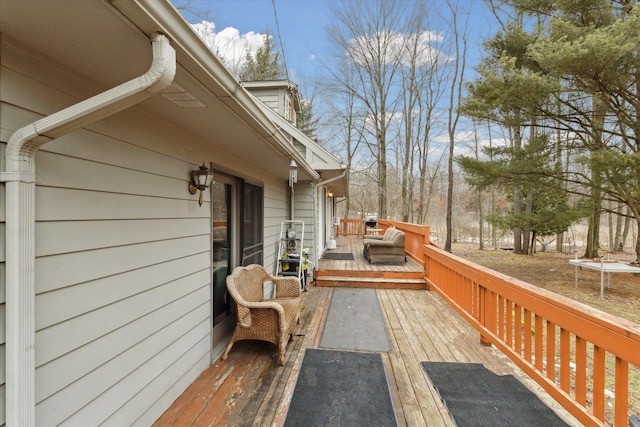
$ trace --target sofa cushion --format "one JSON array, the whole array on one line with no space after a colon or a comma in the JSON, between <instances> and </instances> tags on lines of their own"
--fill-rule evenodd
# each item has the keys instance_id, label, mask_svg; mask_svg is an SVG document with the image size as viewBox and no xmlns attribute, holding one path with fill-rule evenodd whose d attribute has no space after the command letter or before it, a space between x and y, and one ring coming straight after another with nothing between
<instances>
[{"instance_id":1,"label":"sofa cushion","mask_svg":"<svg viewBox=\"0 0 640 427\"><path fill-rule=\"evenodd\" d=\"M405 254L405 233L394 228L389 228L385 233L382 240L364 240L364 256L371 262L379 262L402 263L406 261Z\"/></svg>"}]
</instances>

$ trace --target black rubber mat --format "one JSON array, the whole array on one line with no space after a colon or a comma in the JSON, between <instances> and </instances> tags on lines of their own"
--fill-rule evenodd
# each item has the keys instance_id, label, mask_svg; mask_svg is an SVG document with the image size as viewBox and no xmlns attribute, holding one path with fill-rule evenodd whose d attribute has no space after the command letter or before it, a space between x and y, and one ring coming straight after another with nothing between
<instances>
[{"instance_id":1,"label":"black rubber mat","mask_svg":"<svg viewBox=\"0 0 640 427\"><path fill-rule=\"evenodd\" d=\"M381 355L373 353L307 349L303 361L285 422L286 427L333 426L397 426Z\"/></svg>"},{"instance_id":2,"label":"black rubber mat","mask_svg":"<svg viewBox=\"0 0 640 427\"><path fill-rule=\"evenodd\" d=\"M322 259L331 260L354 260L354 257L352 253L327 252L325 252L322 257Z\"/></svg>"},{"instance_id":3,"label":"black rubber mat","mask_svg":"<svg viewBox=\"0 0 640 427\"><path fill-rule=\"evenodd\" d=\"M422 362L423 367L456 422L458 426L492 426L545 427L566 426L567 424L516 378L510 375L500 376L486 369L482 364L468 363Z\"/></svg>"}]
</instances>

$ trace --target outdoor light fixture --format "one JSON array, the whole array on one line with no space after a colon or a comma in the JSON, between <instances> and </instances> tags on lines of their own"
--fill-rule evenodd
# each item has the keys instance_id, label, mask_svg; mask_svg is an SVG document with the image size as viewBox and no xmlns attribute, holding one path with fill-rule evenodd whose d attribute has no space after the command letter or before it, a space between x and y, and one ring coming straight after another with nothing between
<instances>
[{"instance_id":1,"label":"outdoor light fixture","mask_svg":"<svg viewBox=\"0 0 640 427\"><path fill-rule=\"evenodd\" d=\"M292 159L289 165L289 186L293 188L294 184L297 183L297 170L298 168L296 162Z\"/></svg>"},{"instance_id":2,"label":"outdoor light fixture","mask_svg":"<svg viewBox=\"0 0 640 427\"><path fill-rule=\"evenodd\" d=\"M201 206L203 202L203 193L211 183L213 178L213 174L204 164L198 168L200 169L191 172L192 177L189 186L189 190L190 194L195 194L198 190L200 191L199 200L199 205Z\"/></svg>"},{"instance_id":3,"label":"outdoor light fixture","mask_svg":"<svg viewBox=\"0 0 640 427\"><path fill-rule=\"evenodd\" d=\"M330 189L328 192L328 197L331 198L333 197L333 193Z\"/></svg>"}]
</instances>

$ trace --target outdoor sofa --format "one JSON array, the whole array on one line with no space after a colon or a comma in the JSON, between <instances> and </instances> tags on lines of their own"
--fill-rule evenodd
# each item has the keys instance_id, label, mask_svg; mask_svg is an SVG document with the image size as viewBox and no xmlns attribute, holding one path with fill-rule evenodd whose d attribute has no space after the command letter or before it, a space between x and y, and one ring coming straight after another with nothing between
<instances>
[{"instance_id":1,"label":"outdoor sofa","mask_svg":"<svg viewBox=\"0 0 640 427\"><path fill-rule=\"evenodd\" d=\"M372 263L403 263L406 261L405 252L405 233L395 228L388 228L383 235L373 235L365 236L364 240L364 247L363 254L368 261Z\"/></svg>"}]
</instances>

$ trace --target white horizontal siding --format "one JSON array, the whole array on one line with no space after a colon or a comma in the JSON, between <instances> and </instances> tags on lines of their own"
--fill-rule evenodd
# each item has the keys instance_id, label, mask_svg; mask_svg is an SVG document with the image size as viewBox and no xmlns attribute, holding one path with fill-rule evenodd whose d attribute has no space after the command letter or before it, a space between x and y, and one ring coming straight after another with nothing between
<instances>
[{"instance_id":1,"label":"white horizontal siding","mask_svg":"<svg viewBox=\"0 0 640 427\"><path fill-rule=\"evenodd\" d=\"M38 425L150 425L211 361L211 225L209 192L205 192L205 202L201 208L187 189L190 171L203 161L222 160L228 169L247 179L262 182L264 189L264 261L271 271L274 267L281 221L288 216L286 182L262 172L259 165L241 164L241 160L228 162L222 153L214 152L202 141L169 121L159 120L143 110L133 108L52 141L36 153L36 420ZM104 89L47 63L3 44L0 86L0 164L3 168L5 143L16 130L44 116L79 101ZM0 184L0 283L0 424L4 423L5 244L4 184Z\"/></svg>"},{"instance_id":2,"label":"white horizontal siding","mask_svg":"<svg viewBox=\"0 0 640 427\"><path fill-rule=\"evenodd\" d=\"M209 251L210 242L206 235L162 241L145 243L102 249L41 257L36 259L36 293L40 293L75 285L106 277L133 271L150 265L171 261L175 259ZM200 264L200 268L209 268L208 264Z\"/></svg>"},{"instance_id":3,"label":"white horizontal siding","mask_svg":"<svg viewBox=\"0 0 640 427\"><path fill-rule=\"evenodd\" d=\"M315 242L313 238L315 226L314 201L312 196L311 183L307 182L300 182L295 186L296 196L294 199L294 214L296 220L301 220L305 222L304 247L309 248L310 250L309 255L311 260L313 259L315 244Z\"/></svg>"},{"instance_id":4,"label":"white horizontal siding","mask_svg":"<svg viewBox=\"0 0 640 427\"><path fill-rule=\"evenodd\" d=\"M181 348L187 351L160 375L156 375L146 388L127 399L119 410L105 420L104 425L118 427L128 425L145 427L151 425L164 411L165 407L160 410L148 411L140 417L140 407L153 399L157 398L157 391L169 389L175 380L185 377L185 373L189 374L190 381L183 388L194 382L192 378L196 377L210 365L210 358L207 353L210 351L208 339L205 337L190 348ZM176 343L176 350L180 350L182 343ZM202 355L198 360L198 354Z\"/></svg>"},{"instance_id":5,"label":"white horizontal siding","mask_svg":"<svg viewBox=\"0 0 640 427\"><path fill-rule=\"evenodd\" d=\"M75 220L92 220L127 219L142 219L199 217L210 212L205 205L198 207L197 196L192 200L171 199L147 196L140 196L129 194L105 193L96 198L96 192L88 190L71 190L62 188L36 187L36 204L43 209L37 209L36 220L66 221ZM188 194L186 184L183 192Z\"/></svg>"},{"instance_id":6,"label":"white horizontal siding","mask_svg":"<svg viewBox=\"0 0 640 427\"><path fill-rule=\"evenodd\" d=\"M36 420L38 425L95 425L116 414L133 423L173 389L174 397L181 391L171 386L190 371L191 381L207 366L201 361L209 362L211 321L210 224L209 194L205 193L205 205L198 207L197 196L187 192L189 173L194 167L182 145L190 136L177 128L159 135L168 125L134 109L93 128L74 132L48 144L36 156L37 173L36 202ZM15 130L45 115L76 102L95 90L84 82L77 86L62 73L32 66L26 58L17 58L3 49L2 92L0 106L0 135L4 143ZM4 209L0 209L0 235L4 243ZM0 359L4 362L4 329L0 333ZM211 158L201 148L197 160ZM4 269L4 247L0 251L0 268ZM0 320L4 325L4 304L0 304ZM4 402L2 398L0 422L4 422ZM166 389L155 389L158 383L167 383ZM123 410L132 399L137 405ZM4 207L4 184L0 194ZM3 362L0 378L4 383Z\"/></svg>"},{"instance_id":7,"label":"white horizontal siding","mask_svg":"<svg viewBox=\"0 0 640 427\"><path fill-rule=\"evenodd\" d=\"M174 401L176 396L192 384L194 378L196 377L210 365L210 357L206 355L194 362L184 357L179 359L169 368L165 374L156 378L155 382L146 389L165 390L165 393L145 412L134 422L130 426L143 427L147 427L153 424L159 417ZM140 392L135 398L130 400L131 404L126 406L136 405L140 408L140 401L143 397ZM114 414L114 418L120 418L120 414ZM112 424L110 418L107 423ZM117 427L119 424L113 423Z\"/></svg>"},{"instance_id":8,"label":"white horizontal siding","mask_svg":"<svg viewBox=\"0 0 640 427\"><path fill-rule=\"evenodd\" d=\"M196 346L191 356L196 360L208 351L210 344L207 339L210 332L208 308L206 304L192 316L185 316L158 332L115 357L107 363L99 367L81 379L72 383L55 395L39 403L36 408L36 417L38 424L57 425L65 421L70 425L98 425L139 392L143 390L178 359L188 353ZM74 406L66 404L70 399L74 400ZM108 401L110 405L104 405L104 401ZM199 319L200 323L192 324Z\"/></svg>"},{"instance_id":9,"label":"white horizontal siding","mask_svg":"<svg viewBox=\"0 0 640 427\"><path fill-rule=\"evenodd\" d=\"M37 392L37 400L41 401L61 391L66 386L90 374L97 366L101 366L112 360L114 354L122 354L151 336L160 332L170 337L166 328L178 319L189 319L206 309L206 298L206 288L201 288L167 304L160 305L134 321L125 324L118 329L99 337L81 347L39 367L36 373L36 380L41 384ZM154 295L150 293L146 296L150 299ZM149 351L153 352L158 350L150 347Z\"/></svg>"},{"instance_id":10,"label":"white horizontal siding","mask_svg":"<svg viewBox=\"0 0 640 427\"><path fill-rule=\"evenodd\" d=\"M265 252L264 263L265 267L270 273L275 273L277 254L279 243L281 224L283 220L289 218L287 203L287 193L289 190L285 182L279 181L265 183L264 198L264 254Z\"/></svg>"},{"instance_id":11,"label":"white horizontal siding","mask_svg":"<svg viewBox=\"0 0 640 427\"><path fill-rule=\"evenodd\" d=\"M79 286L69 286L51 292L41 293L36 296L36 326L39 330L79 316L83 314L151 290L155 288L187 276L197 268L201 268L203 262L208 261L208 252L194 255L152 265L125 273L90 281ZM126 280L122 279L126 276Z\"/></svg>"},{"instance_id":12,"label":"white horizontal siding","mask_svg":"<svg viewBox=\"0 0 640 427\"><path fill-rule=\"evenodd\" d=\"M36 227L36 233L40 238L36 243L36 255L40 257L50 255L93 250L108 247L112 247L142 243L176 239L181 237L198 236L208 225L208 218L179 218L175 219L162 218L158 219L148 219L144 221L144 227L140 226L140 220L106 220L84 221L59 221L39 222Z\"/></svg>"}]
</instances>

